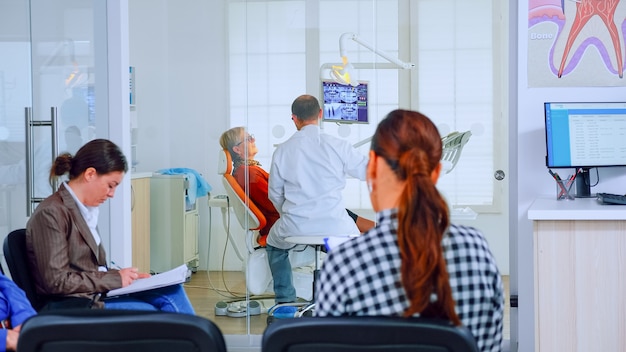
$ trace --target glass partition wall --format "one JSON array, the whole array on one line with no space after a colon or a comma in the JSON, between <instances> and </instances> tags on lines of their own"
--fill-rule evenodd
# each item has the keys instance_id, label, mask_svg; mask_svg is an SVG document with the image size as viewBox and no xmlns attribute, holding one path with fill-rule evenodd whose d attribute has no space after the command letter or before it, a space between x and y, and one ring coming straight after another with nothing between
<instances>
[{"instance_id":1,"label":"glass partition wall","mask_svg":"<svg viewBox=\"0 0 626 352\"><path fill-rule=\"evenodd\" d=\"M39 203L54 192L56 185L51 185L48 178L52 162L57 155L63 152L75 153L81 145L94 138L109 136L107 114L109 110L108 89L108 54L101 50L107 41L107 24L104 10L107 2L66 0L52 2L39 0L25 0L0 3L0 104L0 240L11 231L25 227L28 218ZM110 245L112 241L109 229L110 218L107 203L100 214L100 233L108 253L112 253Z\"/></svg>"},{"instance_id":2,"label":"glass partition wall","mask_svg":"<svg viewBox=\"0 0 626 352\"><path fill-rule=\"evenodd\" d=\"M498 95L500 59L495 59L498 39L493 19L498 10L491 0L464 1L458 0L273 0L173 1L129 0L130 63L135 69L136 102L132 126L135 149L133 173L149 173L163 168L188 167L197 169L212 186L210 197L198 199L200 265L187 287L198 313L215 321L229 338L241 336L240 344L255 343L250 337L261 335L266 325L266 311L273 303L272 291L252 294L249 288L268 279L264 259L251 254L259 244L246 240L247 219L239 221L222 179L218 171L221 134L230 128L240 126L246 130L239 137L245 155L249 155L247 136L252 134L258 151L253 157L269 173L274 149L297 131L291 118L291 104L301 93L317 96L330 118L340 114L349 120L365 107L368 123L319 122L324 132L349 141L366 155L369 147L368 141L380 120L395 108L419 109L437 123L443 135L453 131L472 131L472 138L454 172L446 176L441 185L454 206L470 206L478 212L500 212L501 194L492 175L500 161L494 147L502 142L498 117L502 108ZM323 94L322 82L338 83L342 70L334 80L330 73L333 66L347 67L342 56L352 65L351 78L367 85L366 98L357 98L353 90ZM346 207L367 218L374 219L365 182L349 179L343 194ZM260 301L261 315L255 313L216 315L216 303ZM250 181L250 175L245 175L244 184ZM407 69L401 63L414 64Z\"/></svg>"},{"instance_id":3,"label":"glass partition wall","mask_svg":"<svg viewBox=\"0 0 626 352\"><path fill-rule=\"evenodd\" d=\"M291 116L291 103L300 95L309 94L317 97L326 112L326 117L333 117L349 110L355 117L358 103L367 114L367 121L342 120L338 122L319 122L324 132L347 140L353 144L361 144L360 150L366 155L369 145L368 141L380 119L389 111L402 105L409 107L408 97L401 103L399 84L401 77L408 79L410 73L395 66L390 68L389 61L375 52L380 52L393 58L408 57L408 50L400 52L400 41L409 39L400 37L399 1L231 1L228 5L228 42L230 103L229 110L229 127L243 126L246 132L239 137L244 155L253 156L266 171L270 171L273 152L279 144L289 139L297 131ZM325 101L322 82L332 81L330 71L333 65L343 65L342 53L357 70L351 73L354 78L370 87L367 92L361 92L357 101L357 88L348 85L346 90ZM310 251L296 260L292 252L292 264L299 260L300 268L294 268L293 281L299 299L311 300L314 253ZM349 179L344 194L345 206L366 217L373 218L365 183L355 179ZM248 287L257 287L259 281L268 278L255 265L259 252L255 250L246 275ZM253 296L249 299L259 301L262 307L270 308L274 300ZM254 135L253 143L248 143L244 138L249 135ZM340 53L340 39L343 35L342 49ZM250 175L245 175L245 181L249 183ZM341 87L335 82L332 89ZM354 39L360 40L366 45L361 45ZM247 148L255 149L250 153Z\"/></svg>"},{"instance_id":4,"label":"glass partition wall","mask_svg":"<svg viewBox=\"0 0 626 352\"><path fill-rule=\"evenodd\" d=\"M399 58L400 40L408 40L408 36L400 38L399 1L380 1L263 1L231 2L229 6L230 102L230 125L246 125L256 138L256 143L259 148L258 160L269 167L274 146L288 139L296 130L291 118L290 104L300 94L310 94L316 96L323 105L322 80L330 80L330 66L343 64L340 49L340 39L345 33L351 37L343 40L343 52L354 67L368 67L363 69L355 69L352 73L355 80L366 82L369 86L366 104L368 123L354 123L321 122L320 126L325 132L355 143L364 142L361 148L365 154L369 145L367 141L374 131L378 121L384 114L401 105L409 107L408 95L402 103L399 93L399 80L402 75L408 78L409 72L395 68L388 69L389 61L350 38L358 38L369 44L377 51L383 52L394 58ZM349 180L346 192L347 208L370 209L365 184L356 180ZM355 99L354 104L345 104L342 108L346 111L357 106ZM326 101L326 108L334 110L334 102ZM402 57L408 58L408 44L406 46Z\"/></svg>"}]
</instances>

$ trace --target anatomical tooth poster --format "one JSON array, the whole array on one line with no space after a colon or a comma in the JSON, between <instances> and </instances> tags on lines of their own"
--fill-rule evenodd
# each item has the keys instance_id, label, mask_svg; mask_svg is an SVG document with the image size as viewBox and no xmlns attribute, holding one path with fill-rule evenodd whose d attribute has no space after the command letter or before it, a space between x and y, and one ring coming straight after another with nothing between
<instances>
[{"instance_id":1,"label":"anatomical tooth poster","mask_svg":"<svg viewBox=\"0 0 626 352\"><path fill-rule=\"evenodd\" d=\"M624 61L626 29L626 0L529 0L528 35L528 87L581 87L626 86L624 75Z\"/></svg>"}]
</instances>

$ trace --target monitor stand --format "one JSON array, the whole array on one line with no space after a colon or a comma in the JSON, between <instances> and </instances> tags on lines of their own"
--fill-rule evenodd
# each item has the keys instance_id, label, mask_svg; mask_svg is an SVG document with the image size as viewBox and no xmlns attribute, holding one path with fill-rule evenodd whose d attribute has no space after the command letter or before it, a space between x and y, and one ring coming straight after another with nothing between
<instances>
[{"instance_id":1,"label":"monitor stand","mask_svg":"<svg viewBox=\"0 0 626 352\"><path fill-rule=\"evenodd\" d=\"M576 198L592 198L596 196L591 194L590 170L590 168L581 168L582 172L577 175L576 180Z\"/></svg>"}]
</instances>

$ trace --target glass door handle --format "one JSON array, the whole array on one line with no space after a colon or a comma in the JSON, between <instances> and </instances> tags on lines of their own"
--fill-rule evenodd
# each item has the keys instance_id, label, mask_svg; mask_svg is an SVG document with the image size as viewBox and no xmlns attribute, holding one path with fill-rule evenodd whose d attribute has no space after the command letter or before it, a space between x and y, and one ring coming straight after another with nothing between
<instances>
[{"instance_id":1,"label":"glass door handle","mask_svg":"<svg viewBox=\"0 0 626 352\"><path fill-rule=\"evenodd\" d=\"M32 139L34 127L51 127L51 159L53 163L58 153L58 143L57 138L58 134L57 121L57 107L51 107L51 117L50 121L34 121L32 117L32 107L25 107L26 141L25 145L26 149L25 157L26 181L26 196L27 216L32 215L33 205L39 203L45 199L43 198L34 197L34 185L35 181L34 168L34 160L35 162L34 151L35 151L33 137ZM54 178L52 185L53 193L58 187L58 181Z\"/></svg>"}]
</instances>

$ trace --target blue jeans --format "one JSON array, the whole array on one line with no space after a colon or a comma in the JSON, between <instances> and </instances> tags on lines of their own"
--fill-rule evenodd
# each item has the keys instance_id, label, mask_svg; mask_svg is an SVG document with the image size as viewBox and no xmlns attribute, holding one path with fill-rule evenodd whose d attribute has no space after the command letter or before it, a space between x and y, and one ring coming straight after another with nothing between
<instances>
[{"instance_id":1,"label":"blue jeans","mask_svg":"<svg viewBox=\"0 0 626 352\"><path fill-rule=\"evenodd\" d=\"M275 303L287 303L296 301L296 292L292 280L292 271L291 264L289 260L289 250L277 248L267 244L266 247L266 252L268 256L268 260L273 279L273 283L275 295Z\"/></svg>"},{"instance_id":2,"label":"blue jeans","mask_svg":"<svg viewBox=\"0 0 626 352\"><path fill-rule=\"evenodd\" d=\"M143 310L162 311L180 313L195 315L195 312L182 286L183 285L174 285L131 294L123 296L105 299L104 304L105 309L132 310Z\"/></svg>"}]
</instances>

